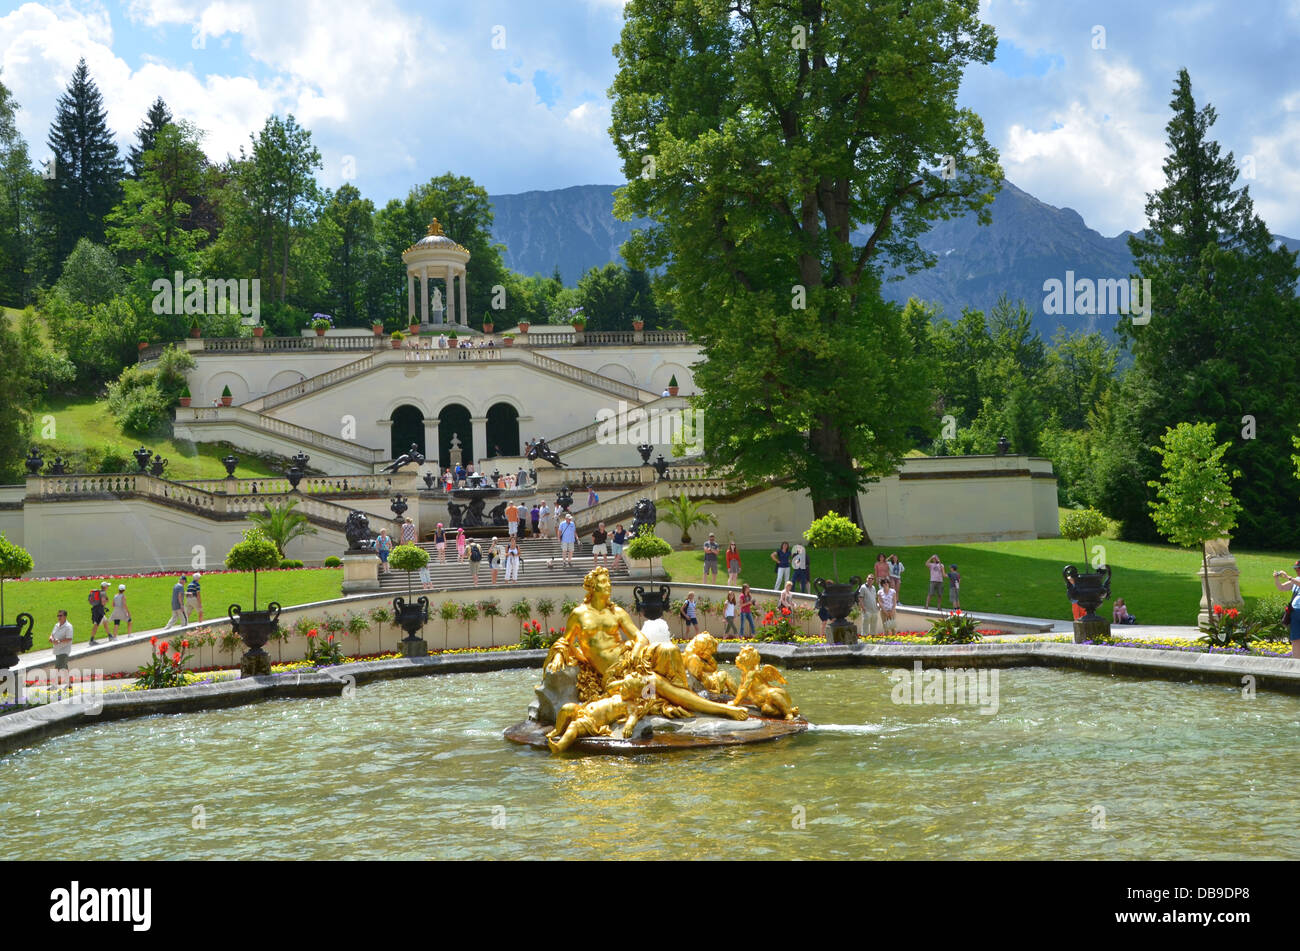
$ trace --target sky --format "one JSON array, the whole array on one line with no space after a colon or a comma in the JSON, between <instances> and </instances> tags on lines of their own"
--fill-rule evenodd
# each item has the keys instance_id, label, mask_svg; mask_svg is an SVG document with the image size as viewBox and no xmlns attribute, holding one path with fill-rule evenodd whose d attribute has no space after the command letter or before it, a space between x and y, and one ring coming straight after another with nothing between
<instances>
[{"instance_id":1,"label":"sky","mask_svg":"<svg viewBox=\"0 0 1300 951\"><path fill-rule=\"evenodd\" d=\"M612 51L621 30L623 0L158 0L27 2L0 1L0 77L20 103L19 126L37 161L49 155L46 140L55 105L79 59L85 57L124 152L154 97L161 95L174 113L206 130L205 149L215 160L238 152L271 113L291 113L311 131L325 163L318 179L332 189L349 180L379 205L446 171L469 176L493 194L622 182L621 166L610 140L608 91L617 67ZM1211 134L1236 157L1260 215L1276 234L1300 234L1300 0L981 0L981 13L1000 38L995 63L969 68L959 101L980 114L1010 180L1043 201L1078 211L1089 225L1107 236L1145 226L1145 194L1161 185L1171 87L1179 67L1189 68L1197 104L1213 103L1220 117Z\"/></svg>"}]
</instances>

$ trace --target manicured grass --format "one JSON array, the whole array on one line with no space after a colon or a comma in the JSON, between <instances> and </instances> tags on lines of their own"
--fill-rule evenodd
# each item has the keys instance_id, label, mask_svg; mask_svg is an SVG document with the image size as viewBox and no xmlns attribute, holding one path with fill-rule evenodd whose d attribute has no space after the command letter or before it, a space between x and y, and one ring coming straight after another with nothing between
<instances>
[{"instance_id":1,"label":"manicured grass","mask_svg":"<svg viewBox=\"0 0 1300 951\"><path fill-rule=\"evenodd\" d=\"M48 635L56 622L56 610L66 609L74 629L74 643L88 642L91 626L87 594L103 580L110 580L110 592L115 596L119 584L126 584L126 604L133 617L133 632L163 627L171 617L170 598L177 576L156 577L5 581L3 587L5 620L11 624L16 614L24 611L34 615L33 649L49 649ZM258 608L265 609L267 601L274 600L285 606L332 599L341 596L342 568L260 570L257 575ZM253 574L249 572L205 572L200 580L205 619L224 618L231 603L239 603L246 611L253 608ZM125 633L125 622L119 631Z\"/></svg>"},{"instance_id":2,"label":"manicured grass","mask_svg":"<svg viewBox=\"0 0 1300 951\"><path fill-rule=\"evenodd\" d=\"M219 459L231 450L218 444L194 443L187 440L154 437L142 438L123 433L109 410L106 402L87 399L49 398L33 411L33 441L48 462L58 453L79 452L112 446L129 459L132 472L136 467L129 454L142 445L169 460L166 477L175 480L222 478L226 472ZM282 472L271 468L261 459L236 451L241 460L236 475L279 476ZM54 439L41 440L46 424L53 422Z\"/></svg>"},{"instance_id":3,"label":"manicured grass","mask_svg":"<svg viewBox=\"0 0 1300 951\"><path fill-rule=\"evenodd\" d=\"M842 549L838 554L839 577L844 580L855 574L864 576L874 568L876 553L897 554L905 566L901 598L905 605L923 605L928 587L927 558L937 553L946 565L956 563L962 576L961 607L971 610L1068 620L1071 616L1061 572L1065 564L1084 565L1082 544L1058 538L1027 541L992 542L916 547ZM1195 625L1202 584L1196 573L1201 564L1200 553L1167 546L1095 539L1089 545L1104 544L1106 561L1112 568L1112 594L1125 599L1131 613L1143 624ZM1273 593L1272 570L1289 569L1297 553L1236 552L1241 590L1247 601ZM676 551L663 560L674 581L674 598L685 597L684 586L701 579L703 558L701 551ZM775 578L775 565L770 559L771 550L742 549L741 581L757 587L771 588ZM810 550L811 578L832 576L832 560L830 551ZM720 581L725 584L725 559L719 557ZM943 605L947 607L947 587L945 582ZM1110 601L1104 607L1109 618Z\"/></svg>"}]
</instances>

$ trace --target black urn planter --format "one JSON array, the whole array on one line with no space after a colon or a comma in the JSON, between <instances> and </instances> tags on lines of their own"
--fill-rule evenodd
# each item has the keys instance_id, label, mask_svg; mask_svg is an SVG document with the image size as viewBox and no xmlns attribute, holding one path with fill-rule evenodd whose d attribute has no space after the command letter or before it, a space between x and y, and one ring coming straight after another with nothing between
<instances>
[{"instance_id":1,"label":"black urn planter","mask_svg":"<svg viewBox=\"0 0 1300 951\"><path fill-rule=\"evenodd\" d=\"M290 458L291 463L300 470L306 470L310 461L310 456L300 451Z\"/></svg>"},{"instance_id":2,"label":"black urn planter","mask_svg":"<svg viewBox=\"0 0 1300 951\"><path fill-rule=\"evenodd\" d=\"M815 580L814 587L818 593L817 606L825 610L831 618L827 628L827 644L858 644L858 633L853 623L847 620L847 616L854 607L856 602L857 591L863 581L859 576L853 575L847 583L830 582L820 577Z\"/></svg>"},{"instance_id":3,"label":"black urn planter","mask_svg":"<svg viewBox=\"0 0 1300 951\"><path fill-rule=\"evenodd\" d=\"M416 635L427 622L429 614L429 599L423 595L413 603L408 603L400 596L393 598L394 616L394 623L407 632L407 636L400 641L398 646L402 656L409 658L427 656L428 650L426 641Z\"/></svg>"},{"instance_id":4,"label":"black urn planter","mask_svg":"<svg viewBox=\"0 0 1300 951\"><path fill-rule=\"evenodd\" d=\"M274 601L268 603L266 610L244 612L238 604L231 604L228 610L233 632L240 637L248 649L241 657L241 676L270 675L270 656L262 649L279 630L278 619L282 607Z\"/></svg>"},{"instance_id":5,"label":"black urn planter","mask_svg":"<svg viewBox=\"0 0 1300 951\"><path fill-rule=\"evenodd\" d=\"M1079 573L1075 566L1067 565L1062 572L1070 599L1077 602L1085 612L1083 616L1074 620L1074 643L1107 639L1110 634L1110 622L1096 613L1098 607L1111 595L1111 569L1104 564L1095 572Z\"/></svg>"},{"instance_id":6,"label":"black urn planter","mask_svg":"<svg viewBox=\"0 0 1300 951\"><path fill-rule=\"evenodd\" d=\"M0 670L11 668L18 664L19 654L32 648L33 644L32 631L34 620L31 614L24 612L17 615L13 624L0 625Z\"/></svg>"},{"instance_id":7,"label":"black urn planter","mask_svg":"<svg viewBox=\"0 0 1300 951\"><path fill-rule=\"evenodd\" d=\"M44 460L35 447L33 447L28 457L24 460L28 473L34 476L40 474L40 471L44 464Z\"/></svg>"},{"instance_id":8,"label":"black urn planter","mask_svg":"<svg viewBox=\"0 0 1300 951\"><path fill-rule=\"evenodd\" d=\"M637 444L636 449L640 456L642 465L650 465L650 456L653 451L653 444Z\"/></svg>"},{"instance_id":9,"label":"black urn planter","mask_svg":"<svg viewBox=\"0 0 1300 951\"><path fill-rule=\"evenodd\" d=\"M295 465L286 470L285 474L291 486L291 490L296 491L304 475L303 470Z\"/></svg>"},{"instance_id":10,"label":"black urn planter","mask_svg":"<svg viewBox=\"0 0 1300 951\"><path fill-rule=\"evenodd\" d=\"M152 475L157 478L162 478L168 465L168 461L159 455L155 455L149 470Z\"/></svg>"},{"instance_id":11,"label":"black urn planter","mask_svg":"<svg viewBox=\"0 0 1300 951\"><path fill-rule=\"evenodd\" d=\"M136 462L139 472L144 473L148 468L152 455L152 451L144 447L134 450L132 454Z\"/></svg>"},{"instance_id":12,"label":"black urn planter","mask_svg":"<svg viewBox=\"0 0 1300 951\"><path fill-rule=\"evenodd\" d=\"M648 620L660 619L670 604L670 587L666 585L660 585L657 591L647 591L641 586L636 586L633 590L635 598L635 609Z\"/></svg>"},{"instance_id":13,"label":"black urn planter","mask_svg":"<svg viewBox=\"0 0 1300 951\"><path fill-rule=\"evenodd\" d=\"M228 477L234 477L235 470L240 459L233 454L229 454L220 460L227 472Z\"/></svg>"}]
</instances>

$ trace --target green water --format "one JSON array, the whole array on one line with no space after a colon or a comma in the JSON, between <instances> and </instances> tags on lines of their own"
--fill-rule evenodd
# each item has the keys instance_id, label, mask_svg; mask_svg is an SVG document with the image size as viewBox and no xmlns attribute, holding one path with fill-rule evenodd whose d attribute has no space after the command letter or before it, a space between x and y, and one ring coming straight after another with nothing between
<instances>
[{"instance_id":1,"label":"green water","mask_svg":"<svg viewBox=\"0 0 1300 951\"><path fill-rule=\"evenodd\" d=\"M8 858L98 858L727 858L1300 858L1293 797L1300 786L1300 699L1263 693L1248 701L1235 689L1134 680L1030 668L1000 671L998 714L987 717L971 706L895 705L886 670L790 671L791 694L818 728L802 736L746 747L636 757L556 757L507 743L499 733L522 716L537 673L521 671L410 679L360 687L352 699L293 700L223 711L105 723L0 759L0 824Z\"/></svg>"}]
</instances>

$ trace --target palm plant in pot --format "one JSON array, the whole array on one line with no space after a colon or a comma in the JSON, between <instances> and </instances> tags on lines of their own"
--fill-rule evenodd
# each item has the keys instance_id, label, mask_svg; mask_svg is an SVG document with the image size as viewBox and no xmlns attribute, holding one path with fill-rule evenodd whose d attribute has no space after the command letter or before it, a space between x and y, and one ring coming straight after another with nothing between
<instances>
[{"instance_id":1,"label":"palm plant in pot","mask_svg":"<svg viewBox=\"0 0 1300 951\"><path fill-rule=\"evenodd\" d=\"M266 610L257 611L257 571L276 567L280 560L280 553L274 542L267 538L259 528L253 527L244 532L244 540L233 546L225 558L225 565L228 569L253 572L253 611L244 611L238 603L231 604L228 610L233 631L242 639L247 649L241 659L241 677L270 674L270 658L262 648L278 630L278 618L282 607L275 601L268 602Z\"/></svg>"},{"instance_id":2,"label":"palm plant in pot","mask_svg":"<svg viewBox=\"0 0 1300 951\"><path fill-rule=\"evenodd\" d=\"M422 595L417 601L413 597L411 573L424 568L429 560L428 552L416 545L406 544L393 548L388 559L389 565L394 569L408 572L408 597L404 600L399 596L393 599L395 623L408 633L399 645L405 657L427 655L427 643L415 635L428 620L429 599Z\"/></svg>"},{"instance_id":3,"label":"palm plant in pot","mask_svg":"<svg viewBox=\"0 0 1300 951\"><path fill-rule=\"evenodd\" d=\"M8 541L4 535L0 533L0 670L14 667L18 662L18 654L31 648L33 644L32 631L34 618L26 612L17 614L14 624L4 624L3 583L4 578L17 578L33 569L33 560L25 549Z\"/></svg>"},{"instance_id":4,"label":"palm plant in pot","mask_svg":"<svg viewBox=\"0 0 1300 951\"><path fill-rule=\"evenodd\" d=\"M716 517L705 511L703 503L690 500L683 490L679 495L664 502L658 513L659 519L681 529L681 544L686 547L691 544L690 530L697 525L717 525Z\"/></svg>"}]
</instances>

